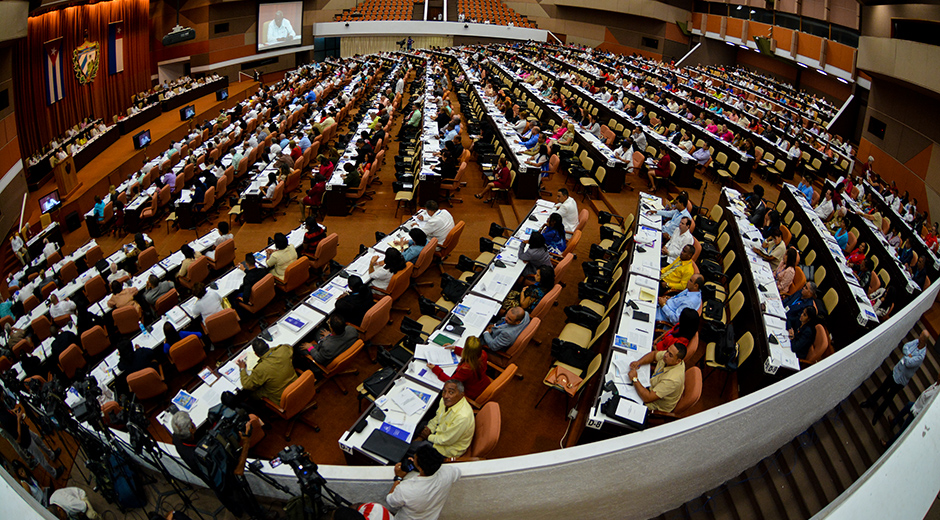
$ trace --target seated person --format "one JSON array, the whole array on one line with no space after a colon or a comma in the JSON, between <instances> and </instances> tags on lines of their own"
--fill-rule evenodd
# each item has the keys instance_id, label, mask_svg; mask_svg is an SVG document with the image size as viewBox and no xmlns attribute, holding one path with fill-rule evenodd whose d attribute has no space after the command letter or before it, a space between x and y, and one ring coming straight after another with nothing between
<instances>
[{"instance_id":1,"label":"seated person","mask_svg":"<svg viewBox=\"0 0 940 520\"><path fill-rule=\"evenodd\" d=\"M772 270L776 271L780 264L784 259L786 252L786 245L782 239L782 233L779 228L776 229L770 229L769 236L763 243L761 247L752 246L752 249L762 258L768 261Z\"/></svg>"},{"instance_id":2,"label":"seated person","mask_svg":"<svg viewBox=\"0 0 940 520\"><path fill-rule=\"evenodd\" d=\"M637 361L631 363L628 375L635 389L650 411L672 412L681 397L684 390L685 378L685 365L684 360L687 350L685 345L675 343L663 351L655 351L647 353ZM650 387L646 388L640 383L637 372L639 367L656 362L650 382Z\"/></svg>"},{"instance_id":3,"label":"seated person","mask_svg":"<svg viewBox=\"0 0 940 520\"><path fill-rule=\"evenodd\" d=\"M240 380L243 390L251 393L249 398L260 400L266 398L276 404L280 403L281 396L286 388L298 378L292 363L293 349L288 343L271 348L262 338L256 338L251 345L254 353L259 359L249 376L245 358L239 358L236 362L240 370Z\"/></svg>"},{"instance_id":4,"label":"seated person","mask_svg":"<svg viewBox=\"0 0 940 520\"><path fill-rule=\"evenodd\" d=\"M374 303L371 289L368 285L364 284L359 276L354 275L350 275L347 282L349 292L344 294L337 299L335 306L335 311L346 318L346 322L356 326L360 326L366 312L371 308Z\"/></svg>"},{"instance_id":5,"label":"seated person","mask_svg":"<svg viewBox=\"0 0 940 520\"><path fill-rule=\"evenodd\" d=\"M177 278L185 278L188 274L189 267L194 261L202 256L202 254L194 251L188 244L184 244L180 249L180 251L184 257L177 275Z\"/></svg>"},{"instance_id":6,"label":"seated person","mask_svg":"<svg viewBox=\"0 0 940 520\"><path fill-rule=\"evenodd\" d=\"M201 339L204 335L200 332L194 332L182 330L178 331L173 324L169 322L165 322L163 327L164 339L163 349L164 353L168 353L174 344L190 336L194 336Z\"/></svg>"},{"instance_id":7,"label":"seated person","mask_svg":"<svg viewBox=\"0 0 940 520\"><path fill-rule=\"evenodd\" d=\"M361 177L361 173L353 162L346 162L343 167L343 172L342 177L345 182L345 186L355 189L359 187Z\"/></svg>"},{"instance_id":8,"label":"seated person","mask_svg":"<svg viewBox=\"0 0 940 520\"><path fill-rule=\"evenodd\" d=\"M856 247L846 258L848 265L854 270L858 270L865 259L868 251L867 243L859 241Z\"/></svg>"},{"instance_id":9,"label":"seated person","mask_svg":"<svg viewBox=\"0 0 940 520\"><path fill-rule=\"evenodd\" d=\"M671 163L671 159L668 150L665 146L660 146L659 151L660 157L654 170L647 173L649 183L649 187L654 193L658 188L658 183L670 177L672 172L670 167Z\"/></svg>"},{"instance_id":10,"label":"seated person","mask_svg":"<svg viewBox=\"0 0 940 520\"><path fill-rule=\"evenodd\" d=\"M502 304L502 309L506 311L514 307L520 307L528 311L534 310L545 294L553 289L555 284L554 268L551 265L547 266L540 266L536 269L534 279L535 284L526 286L522 291L512 291L507 295Z\"/></svg>"},{"instance_id":11,"label":"seated person","mask_svg":"<svg viewBox=\"0 0 940 520\"><path fill-rule=\"evenodd\" d=\"M690 308L698 310L702 303L701 288L705 282L704 277L699 274L693 274L689 279L685 289L681 292L670 298L663 296L659 297L656 315L656 321L663 321L674 325L678 321L683 309Z\"/></svg>"},{"instance_id":12,"label":"seated person","mask_svg":"<svg viewBox=\"0 0 940 520\"><path fill-rule=\"evenodd\" d=\"M305 230L303 242L303 250L304 254L311 255L315 254L317 246L327 235L327 230L325 226L317 222L316 217L309 217L304 221Z\"/></svg>"},{"instance_id":13,"label":"seated person","mask_svg":"<svg viewBox=\"0 0 940 520\"><path fill-rule=\"evenodd\" d=\"M521 307L513 307L507 311L503 319L497 323L489 325L481 336L481 339L486 347L494 351L501 351L506 349L512 345L520 334L530 322L530 318L527 312Z\"/></svg>"},{"instance_id":14,"label":"seated person","mask_svg":"<svg viewBox=\"0 0 940 520\"><path fill-rule=\"evenodd\" d=\"M50 294L49 298L50 310L50 315L55 321L55 319L65 315L76 315L77 305L67 298L60 301L55 294ZM9 309L12 308L12 304L9 304L7 313L12 317L12 313ZM0 313L0 317L4 314Z\"/></svg>"},{"instance_id":15,"label":"seated person","mask_svg":"<svg viewBox=\"0 0 940 520\"><path fill-rule=\"evenodd\" d=\"M375 255L371 258L369 266L369 273L372 278L372 286L374 289L387 290L394 274L406 268L407 263L401 253L393 247L386 248L386 251L383 260L379 260L379 256Z\"/></svg>"},{"instance_id":16,"label":"seated person","mask_svg":"<svg viewBox=\"0 0 940 520\"><path fill-rule=\"evenodd\" d=\"M690 230L692 222L691 217L681 217L676 233L675 231L671 237L662 248L662 252L664 265L670 264L676 260L686 246L692 245L694 252L694 238Z\"/></svg>"},{"instance_id":17,"label":"seated person","mask_svg":"<svg viewBox=\"0 0 940 520\"><path fill-rule=\"evenodd\" d=\"M553 212L549 217L547 222L541 232L541 234L545 241L546 247L551 253L560 254L566 249L567 243L567 237L562 217L559 213Z\"/></svg>"},{"instance_id":18,"label":"seated person","mask_svg":"<svg viewBox=\"0 0 940 520\"><path fill-rule=\"evenodd\" d=\"M336 357L344 352L355 343L359 336L357 329L353 326L348 324L342 315L335 312L329 319L328 326L319 331L318 340L305 346L310 353L314 361L321 367L327 367ZM314 372L320 372L315 367Z\"/></svg>"},{"instance_id":19,"label":"seated person","mask_svg":"<svg viewBox=\"0 0 940 520\"><path fill-rule=\"evenodd\" d=\"M435 415L412 441L412 451L429 444L445 457L459 457L467 451L473 438L475 427L475 420L472 408L464 396L465 388L463 382L456 380L450 380L445 383L441 396L441 400Z\"/></svg>"},{"instance_id":20,"label":"seated person","mask_svg":"<svg viewBox=\"0 0 940 520\"><path fill-rule=\"evenodd\" d=\"M686 194L680 193L673 202L672 204L667 204L665 208L654 213L662 218L662 223L663 239L668 241L675 232L677 231L682 218L691 218L688 196Z\"/></svg>"},{"instance_id":21,"label":"seated person","mask_svg":"<svg viewBox=\"0 0 940 520\"><path fill-rule=\"evenodd\" d=\"M873 274L874 264L873 260L870 258L866 258L862 263L859 269L855 274L860 286L865 290L866 294L870 295L873 291L871 285L873 277L878 275Z\"/></svg>"},{"instance_id":22,"label":"seated person","mask_svg":"<svg viewBox=\"0 0 940 520\"><path fill-rule=\"evenodd\" d=\"M298 256L295 247L289 244L287 236L281 233L274 234L274 243L275 249L268 248L266 252L267 254L266 266L270 268L270 272L278 279L283 281L286 269Z\"/></svg>"},{"instance_id":23,"label":"seated person","mask_svg":"<svg viewBox=\"0 0 940 520\"><path fill-rule=\"evenodd\" d=\"M806 359L816 339L816 331L815 326L817 322L817 310L813 307L805 307L800 314L799 323L799 327L789 329L788 331L791 342L791 349L798 359Z\"/></svg>"},{"instance_id":24,"label":"seated person","mask_svg":"<svg viewBox=\"0 0 940 520\"><path fill-rule=\"evenodd\" d=\"M226 241L235 237L230 231L228 222L224 221L219 221L218 225L219 237L214 242L212 246L213 250L206 253L206 256L210 258L210 260L215 260L215 249L220 245Z\"/></svg>"},{"instance_id":25,"label":"seated person","mask_svg":"<svg viewBox=\"0 0 940 520\"><path fill-rule=\"evenodd\" d=\"M795 276L796 269L801 269L797 264L798 253L796 248L792 247L787 250L786 254L785 261L780 263L774 273L777 289L780 294L784 294L788 292Z\"/></svg>"},{"instance_id":26,"label":"seated person","mask_svg":"<svg viewBox=\"0 0 940 520\"><path fill-rule=\"evenodd\" d=\"M393 244L395 247L402 248L402 255L405 261L415 263L421 252L427 244L427 235L419 228L412 228L409 232L409 238L403 238L396 240Z\"/></svg>"},{"instance_id":27,"label":"seated person","mask_svg":"<svg viewBox=\"0 0 940 520\"><path fill-rule=\"evenodd\" d=\"M427 365L441 381L447 382L451 380L460 381L465 385L466 396L471 399L476 399L487 388L491 381L486 373L487 367L487 353L483 348L483 344L477 336L470 336L466 339L464 347L457 347L449 344L443 346L449 350L453 350L456 355L460 356L461 360L453 374L449 376L438 366L428 362Z\"/></svg>"},{"instance_id":28,"label":"seated person","mask_svg":"<svg viewBox=\"0 0 940 520\"><path fill-rule=\"evenodd\" d=\"M131 278L128 272L122 269L120 269L116 263L110 263L110 273L107 278L107 282L110 283L119 280L123 278Z\"/></svg>"},{"instance_id":29,"label":"seated person","mask_svg":"<svg viewBox=\"0 0 940 520\"><path fill-rule=\"evenodd\" d=\"M143 294L143 298L151 307L155 306L157 300L175 287L174 283L170 280L160 281L156 275L151 274L148 278Z\"/></svg>"},{"instance_id":30,"label":"seated person","mask_svg":"<svg viewBox=\"0 0 940 520\"><path fill-rule=\"evenodd\" d=\"M131 287L124 288L120 281L113 281L110 285L112 295L107 302L107 306L115 310L127 306L133 306L137 311L139 316L142 316L140 305L133 299L138 292L137 288Z\"/></svg>"},{"instance_id":31,"label":"seated person","mask_svg":"<svg viewBox=\"0 0 940 520\"><path fill-rule=\"evenodd\" d=\"M694 273L694 267L691 259L694 254L694 246L691 244L684 246L677 259L665 267L661 268L661 293L665 293L683 290Z\"/></svg>"},{"instance_id":32,"label":"seated person","mask_svg":"<svg viewBox=\"0 0 940 520\"><path fill-rule=\"evenodd\" d=\"M502 155L498 162L498 164L494 173L494 181L487 183L482 191L474 195L475 198L482 199L486 194L490 193L493 189L508 190L511 184L511 177L506 158ZM492 201L492 198L488 198L483 203L488 203Z\"/></svg>"},{"instance_id":33,"label":"seated person","mask_svg":"<svg viewBox=\"0 0 940 520\"><path fill-rule=\"evenodd\" d=\"M48 357L55 360L58 360L60 354L73 344L80 345L80 340L77 334L67 328L60 329L55 325L51 325L49 329L50 337L54 338L51 345L51 353Z\"/></svg>"},{"instance_id":34,"label":"seated person","mask_svg":"<svg viewBox=\"0 0 940 520\"><path fill-rule=\"evenodd\" d=\"M198 299L193 308L193 319L201 317L203 322L210 316L223 310L222 301L222 297L214 290L209 290L205 284L198 284L193 291L193 295Z\"/></svg>"},{"instance_id":35,"label":"seated person","mask_svg":"<svg viewBox=\"0 0 940 520\"><path fill-rule=\"evenodd\" d=\"M819 310L825 308L816 300L817 290L815 283L811 282L807 282L802 289L787 297L782 299L782 304L786 310L787 328L796 330L799 327L802 310L808 307L813 307L819 315Z\"/></svg>"},{"instance_id":36,"label":"seated person","mask_svg":"<svg viewBox=\"0 0 940 520\"><path fill-rule=\"evenodd\" d=\"M239 290L235 292L230 296L232 303L236 310L241 310L240 306L234 304L239 302L246 303L251 301L251 292L254 285L268 274L266 269L257 266L254 254L249 252L245 254L245 261L236 267L246 272L242 282L242 284Z\"/></svg>"},{"instance_id":37,"label":"seated person","mask_svg":"<svg viewBox=\"0 0 940 520\"><path fill-rule=\"evenodd\" d=\"M700 322L700 318L697 309L686 307L680 313L678 323L658 337L654 342L655 351L664 351L674 344L681 344L687 347L691 341L698 332Z\"/></svg>"},{"instance_id":38,"label":"seated person","mask_svg":"<svg viewBox=\"0 0 940 520\"><path fill-rule=\"evenodd\" d=\"M535 274L540 267L548 267L553 268L551 256L547 247L545 239L539 231L533 231L529 238L524 244L518 255L519 260L526 262L526 266L523 271L523 276L529 276Z\"/></svg>"}]
</instances>

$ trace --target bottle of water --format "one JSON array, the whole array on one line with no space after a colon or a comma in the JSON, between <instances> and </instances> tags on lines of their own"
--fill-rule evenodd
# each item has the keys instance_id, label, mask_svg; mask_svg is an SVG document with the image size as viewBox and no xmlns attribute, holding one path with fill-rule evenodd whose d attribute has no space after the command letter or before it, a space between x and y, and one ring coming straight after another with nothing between
<instances>
[{"instance_id":1,"label":"bottle of water","mask_svg":"<svg viewBox=\"0 0 940 520\"><path fill-rule=\"evenodd\" d=\"M143 324L139 322L139 326L141 333L145 336L149 336L149 333Z\"/></svg>"}]
</instances>

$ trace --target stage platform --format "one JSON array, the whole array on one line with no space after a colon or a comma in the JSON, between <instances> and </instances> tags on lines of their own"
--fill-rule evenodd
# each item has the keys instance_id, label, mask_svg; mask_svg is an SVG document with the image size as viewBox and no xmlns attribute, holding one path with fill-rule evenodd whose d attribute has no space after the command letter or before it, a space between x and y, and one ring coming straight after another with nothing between
<instances>
[{"instance_id":1,"label":"stage platform","mask_svg":"<svg viewBox=\"0 0 940 520\"><path fill-rule=\"evenodd\" d=\"M171 142L184 138L189 132L190 124L200 124L203 120L217 117L220 109L227 109L242 101L257 89L258 83L253 80L228 84L229 98L223 101L216 101L214 93L201 97L194 101L196 114L191 121L181 121L177 110L165 112L140 128L120 138L83 168L77 172L78 187L63 203L62 207L54 215L54 219L63 224L66 216L75 211L82 215L94 206L94 196L106 194L111 185L117 185L142 166L144 156L152 157L165 151ZM29 193L26 206L25 221L38 224L40 216L39 200L58 188L54 179L47 182L37 190ZM132 134L150 128L152 141L147 150L134 150Z\"/></svg>"}]
</instances>

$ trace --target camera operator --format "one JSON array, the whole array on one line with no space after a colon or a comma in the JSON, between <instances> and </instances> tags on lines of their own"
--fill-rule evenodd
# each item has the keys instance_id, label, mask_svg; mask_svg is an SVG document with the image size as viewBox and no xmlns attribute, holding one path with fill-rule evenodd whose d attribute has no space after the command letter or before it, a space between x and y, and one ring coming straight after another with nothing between
<instances>
[{"instance_id":1,"label":"camera operator","mask_svg":"<svg viewBox=\"0 0 940 520\"><path fill-rule=\"evenodd\" d=\"M213 490L221 503L236 517L241 517L245 511L240 496L240 487L235 478L235 472L243 466L249 445L251 425L246 426L246 430L242 436L242 463L234 468L235 471L226 471L223 481L217 486L211 477L205 474L196 454L197 445L194 436L196 428L187 412L181 411L173 415L172 419L173 437L173 443L180 457L193 474L202 480L209 488Z\"/></svg>"},{"instance_id":2,"label":"camera operator","mask_svg":"<svg viewBox=\"0 0 940 520\"><path fill-rule=\"evenodd\" d=\"M399 463L394 467L395 481L385 500L391 508L400 508L395 514L396 519L417 519L435 520L439 517L447 498L451 486L460 476L460 472L455 465L443 465L444 456L431 446L426 445L419 448L413 456L409 458L405 464ZM418 471L418 476L404 480L404 477L411 471Z\"/></svg>"},{"instance_id":3,"label":"camera operator","mask_svg":"<svg viewBox=\"0 0 940 520\"><path fill-rule=\"evenodd\" d=\"M43 468L46 472L56 480L61 476L65 469L64 467L53 468L49 460L57 461L62 450L58 448L54 451L50 450L40 436L31 430L25 420L25 414L22 408L18 405L11 410L4 399L0 399L0 426L14 439L22 449L30 454Z\"/></svg>"}]
</instances>

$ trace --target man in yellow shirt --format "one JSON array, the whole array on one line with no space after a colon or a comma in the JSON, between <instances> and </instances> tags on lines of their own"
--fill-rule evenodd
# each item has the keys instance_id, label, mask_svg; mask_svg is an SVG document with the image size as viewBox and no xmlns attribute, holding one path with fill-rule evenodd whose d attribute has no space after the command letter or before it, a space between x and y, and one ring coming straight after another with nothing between
<instances>
[{"instance_id":1,"label":"man in yellow shirt","mask_svg":"<svg viewBox=\"0 0 940 520\"><path fill-rule=\"evenodd\" d=\"M665 351L655 351L648 353L638 360L631 363L628 376L641 399L651 411L672 412L684 392L685 370L684 358L687 352L686 346L679 343L674 343ZM640 367L647 364L655 364L650 380L649 388L645 387L640 383L637 372Z\"/></svg>"},{"instance_id":2,"label":"man in yellow shirt","mask_svg":"<svg viewBox=\"0 0 940 520\"><path fill-rule=\"evenodd\" d=\"M412 444L412 449L416 449L424 441L432 444L435 449L445 457L449 458L461 456L468 448L473 438L475 427L475 421L472 408L464 396L464 386L461 381L451 380L444 384L440 403L434 418L431 419Z\"/></svg>"},{"instance_id":3,"label":"man in yellow shirt","mask_svg":"<svg viewBox=\"0 0 940 520\"><path fill-rule=\"evenodd\" d=\"M694 253L694 245L686 245L682 250L678 258L667 266L661 269L661 294L670 291L680 291L686 288L689 280L694 273L694 267L691 259Z\"/></svg>"}]
</instances>

